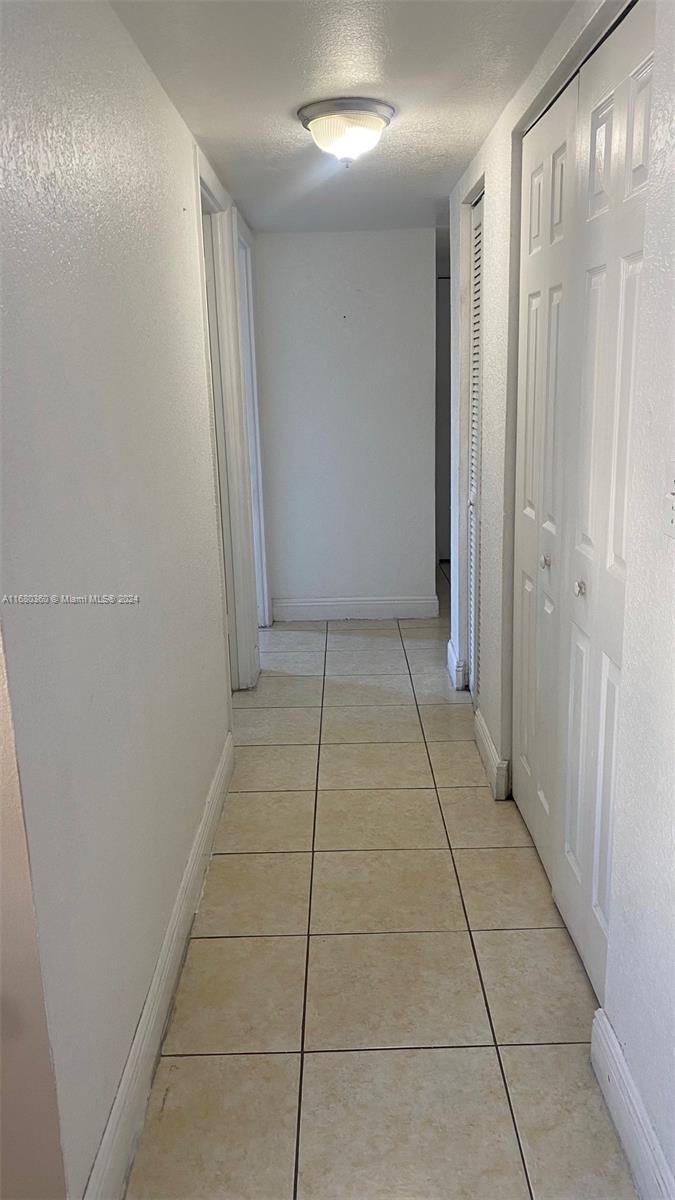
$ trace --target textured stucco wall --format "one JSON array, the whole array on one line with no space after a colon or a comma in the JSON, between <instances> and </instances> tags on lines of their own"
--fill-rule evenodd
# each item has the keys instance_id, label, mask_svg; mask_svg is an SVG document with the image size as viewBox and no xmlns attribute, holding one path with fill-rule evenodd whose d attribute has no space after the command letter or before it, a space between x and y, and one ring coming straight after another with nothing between
<instances>
[{"instance_id":1,"label":"textured stucco wall","mask_svg":"<svg viewBox=\"0 0 675 1200\"><path fill-rule=\"evenodd\" d=\"M107 3L3 4L2 426L3 458L2 593L139 593L138 607L2 606L8 667L69 1195L81 1195L115 1093L230 721L201 284L198 201L193 170L193 139Z\"/></svg>"},{"instance_id":2,"label":"textured stucco wall","mask_svg":"<svg viewBox=\"0 0 675 1200\"><path fill-rule=\"evenodd\" d=\"M628 507L625 630L617 752L610 929L604 1006L671 1169L675 1175L675 542L666 535L662 516L665 492L675 489L675 383L673 330L675 326L675 95L673 88L675 7L665 2L657 6L651 138L650 190L647 207L645 250L632 424L630 499Z\"/></svg>"},{"instance_id":3,"label":"textured stucco wall","mask_svg":"<svg viewBox=\"0 0 675 1200\"><path fill-rule=\"evenodd\" d=\"M434 489L435 365L435 237L432 229L342 233L262 233L256 238L256 341L259 376L262 449L270 586L272 598L426 598L435 596Z\"/></svg>"}]
</instances>

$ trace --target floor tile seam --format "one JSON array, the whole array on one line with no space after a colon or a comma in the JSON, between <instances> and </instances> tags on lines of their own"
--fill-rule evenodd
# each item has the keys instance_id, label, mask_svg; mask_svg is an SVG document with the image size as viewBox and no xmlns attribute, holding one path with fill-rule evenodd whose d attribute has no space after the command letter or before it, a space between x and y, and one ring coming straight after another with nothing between
<instances>
[{"instance_id":1,"label":"floor tile seam","mask_svg":"<svg viewBox=\"0 0 675 1200\"><path fill-rule=\"evenodd\" d=\"M424 1051L482 1050L495 1049L494 1044L490 1041L466 1043L457 1042L439 1043L410 1044L390 1046L320 1047L303 1051L305 1056L327 1054L379 1054ZM163 1053L159 1056L163 1059L201 1058L216 1059L238 1057L279 1057L300 1056L300 1049L270 1050L214 1051L192 1051ZM554 1042L549 1041L535 1042L503 1042L498 1045L502 1049L543 1049L552 1047L579 1046L592 1046L590 1041L567 1041Z\"/></svg>"},{"instance_id":2,"label":"floor tile seam","mask_svg":"<svg viewBox=\"0 0 675 1200\"><path fill-rule=\"evenodd\" d=\"M364 930L360 929L326 930L311 930L309 937L368 936L386 936L393 935L400 936L429 934L480 933L495 933L508 932L513 933L566 931L565 926L526 926L475 927L467 925L453 928L396 929ZM223 940L277 938L303 938L308 936L304 930L293 932L253 933L198 934L190 936L189 941L212 940Z\"/></svg>"},{"instance_id":3,"label":"floor tile seam","mask_svg":"<svg viewBox=\"0 0 675 1200\"><path fill-rule=\"evenodd\" d=\"M309 975L310 948L311 942L312 902L314 874L316 832L319 789L319 776L321 757L321 739L323 724L324 701L326 681L326 669L328 638L328 624L326 623L324 634L323 663L321 697L315 778L312 835L308 902L302 1014L301 1023L298 1089L293 1174L293 1200L297 1200L299 1184L301 1125L304 1075L304 1063Z\"/></svg>"},{"instance_id":4,"label":"floor tile seam","mask_svg":"<svg viewBox=\"0 0 675 1200\"><path fill-rule=\"evenodd\" d=\"M470 938L474 960L500 1071L505 1095L518 1148L530 1200L535 1200L534 1190L527 1165L523 1144L516 1119L515 1111L507 1080L506 1072L498 1044L494 1019L490 1008L487 991L481 970L473 932L470 926L468 911L464 897L439 793L439 786L434 772L428 745L425 738L425 747L434 785L438 807L445 832L447 843L464 916ZM409 661L406 652L406 658L414 691L414 683ZM419 703L415 692L416 701L419 714Z\"/></svg>"},{"instance_id":5,"label":"floor tile seam","mask_svg":"<svg viewBox=\"0 0 675 1200\"><path fill-rule=\"evenodd\" d=\"M336 846L332 847L316 846L314 852L318 854L341 853L369 853L410 852L440 850L447 851L447 845L393 846ZM277 850L232 850L228 851L216 850L212 851L212 857L230 857L252 855L287 855L311 853L311 849L303 847L289 849ZM473 850L477 849L491 851L530 849L530 845L522 846L490 846L486 847L464 846L455 845L452 850ZM505 928L519 928L514 926Z\"/></svg>"}]
</instances>

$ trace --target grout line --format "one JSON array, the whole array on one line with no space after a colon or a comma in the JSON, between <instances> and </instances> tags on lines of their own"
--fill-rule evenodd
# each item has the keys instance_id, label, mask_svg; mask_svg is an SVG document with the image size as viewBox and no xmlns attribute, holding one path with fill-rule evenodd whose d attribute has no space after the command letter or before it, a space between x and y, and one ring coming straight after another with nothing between
<instances>
[{"instance_id":1,"label":"grout line","mask_svg":"<svg viewBox=\"0 0 675 1200\"><path fill-rule=\"evenodd\" d=\"M305 972L304 981L298 1089L298 1104L296 1130L293 1190L293 1200L297 1200L299 1181L301 1122L304 1073L305 1041L311 936L312 901L313 891L316 833L319 787L319 779L325 686L326 680L326 666L328 639L328 626L327 623L324 638L323 671L316 766L310 871L306 939Z\"/></svg>"},{"instance_id":2,"label":"grout line","mask_svg":"<svg viewBox=\"0 0 675 1200\"><path fill-rule=\"evenodd\" d=\"M565 930L565 926L561 926L507 927L483 927L479 928L464 926L451 929L427 929L347 930L318 930L310 934L310 938L329 937L406 936L415 936L431 934L453 935L457 934L507 932L556 931ZM192 935L189 941L206 940L267 939L307 937L307 933L302 930L294 933L252 933L230 934ZM447 846L442 849L447 853Z\"/></svg>"},{"instance_id":3,"label":"grout line","mask_svg":"<svg viewBox=\"0 0 675 1200\"><path fill-rule=\"evenodd\" d=\"M487 1016L497 1057L507 1102L518 1147L530 1200L535 1200L522 1142L509 1089L505 1070L497 1038L492 1014L475 944L474 933L470 926L467 909L443 810L428 745L425 737L425 747L434 782L439 811L446 835L448 847L471 944ZM404 651L410 672L410 667L405 646Z\"/></svg>"},{"instance_id":4,"label":"grout line","mask_svg":"<svg viewBox=\"0 0 675 1200\"><path fill-rule=\"evenodd\" d=\"M315 854L368 853L381 853L441 851L447 851L447 845L407 846L399 846L315 847ZM254 855L294 855L311 853L311 849L304 847L299 847L294 849L276 850L247 850L213 851L212 857L228 857ZM454 851L477 850L495 851L510 850L526 850L535 848L530 845L504 846L469 846L453 845ZM518 926L508 926L507 928L521 928Z\"/></svg>"},{"instance_id":5,"label":"grout line","mask_svg":"<svg viewBox=\"0 0 675 1200\"><path fill-rule=\"evenodd\" d=\"M323 1047L302 1051L298 1048L289 1050L279 1050L195 1051L174 1052L160 1055L164 1059L181 1058L210 1058L264 1056L299 1056L303 1053L307 1055L379 1053L441 1050L494 1049L493 1042L473 1043L438 1043L415 1045L335 1047ZM557 1042L507 1042L499 1044L499 1048L531 1048L557 1046L590 1046L590 1041L561 1041Z\"/></svg>"}]
</instances>

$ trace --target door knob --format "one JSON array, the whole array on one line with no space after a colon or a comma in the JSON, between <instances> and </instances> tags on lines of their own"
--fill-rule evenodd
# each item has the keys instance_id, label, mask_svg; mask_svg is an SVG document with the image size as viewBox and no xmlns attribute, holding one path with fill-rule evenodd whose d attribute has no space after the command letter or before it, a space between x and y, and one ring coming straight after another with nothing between
<instances>
[{"instance_id":1,"label":"door knob","mask_svg":"<svg viewBox=\"0 0 675 1200\"><path fill-rule=\"evenodd\" d=\"M583 597L586 593L586 584L584 580L579 580L574 583L573 589L575 597Z\"/></svg>"},{"instance_id":2,"label":"door knob","mask_svg":"<svg viewBox=\"0 0 675 1200\"><path fill-rule=\"evenodd\" d=\"M539 565L542 570L550 568L551 564L551 556L548 554L541 554L539 561Z\"/></svg>"}]
</instances>

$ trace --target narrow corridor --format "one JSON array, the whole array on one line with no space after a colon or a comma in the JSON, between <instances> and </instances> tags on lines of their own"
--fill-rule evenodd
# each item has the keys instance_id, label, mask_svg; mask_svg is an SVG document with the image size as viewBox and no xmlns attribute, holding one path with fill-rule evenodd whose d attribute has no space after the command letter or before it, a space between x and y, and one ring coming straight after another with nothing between
<instances>
[{"instance_id":1,"label":"narrow corridor","mask_svg":"<svg viewBox=\"0 0 675 1200\"><path fill-rule=\"evenodd\" d=\"M442 616L433 621L292 623L261 632L264 671L257 689L235 695L236 764L150 1101L146 1125L127 1194L129 1200L291 1200L404 1200L629 1200L634 1190L588 1059L595 998L560 917L530 838L513 802L493 802L473 738L469 694L451 691L445 669L448 583L440 576Z\"/></svg>"}]
</instances>

